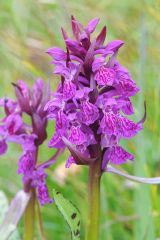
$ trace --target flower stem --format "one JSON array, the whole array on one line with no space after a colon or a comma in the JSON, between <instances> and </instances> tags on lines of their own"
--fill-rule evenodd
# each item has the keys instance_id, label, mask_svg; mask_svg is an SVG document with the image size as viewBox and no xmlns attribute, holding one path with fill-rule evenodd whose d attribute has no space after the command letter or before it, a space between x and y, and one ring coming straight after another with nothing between
<instances>
[{"instance_id":1,"label":"flower stem","mask_svg":"<svg viewBox=\"0 0 160 240\"><path fill-rule=\"evenodd\" d=\"M38 219L39 227L41 236L41 240L46 240L45 233L44 231L42 219L41 212L39 204L40 203L36 200L37 209Z\"/></svg>"},{"instance_id":2,"label":"flower stem","mask_svg":"<svg viewBox=\"0 0 160 240\"><path fill-rule=\"evenodd\" d=\"M31 189L31 197L27 206L27 207L25 211L24 220L24 240L33 240L34 236L34 229L35 225L34 227L35 219L35 190L33 189Z\"/></svg>"},{"instance_id":3,"label":"flower stem","mask_svg":"<svg viewBox=\"0 0 160 240\"><path fill-rule=\"evenodd\" d=\"M89 182L88 197L89 205L88 218L87 231L86 240L98 240L99 232L99 226L100 208L100 181L102 172L101 171L101 163L100 159L91 164L89 170Z\"/></svg>"}]
</instances>

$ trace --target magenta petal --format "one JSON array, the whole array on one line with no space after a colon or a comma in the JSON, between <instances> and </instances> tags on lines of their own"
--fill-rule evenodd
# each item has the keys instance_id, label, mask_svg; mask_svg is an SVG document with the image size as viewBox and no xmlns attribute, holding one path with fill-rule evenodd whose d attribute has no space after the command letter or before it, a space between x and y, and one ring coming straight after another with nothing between
<instances>
[{"instance_id":1,"label":"magenta petal","mask_svg":"<svg viewBox=\"0 0 160 240\"><path fill-rule=\"evenodd\" d=\"M30 91L26 83L21 80L20 81L19 79L18 84L14 84L13 82L13 86L15 87L16 94L18 101L19 104L22 110L23 111L29 114L31 113L30 104Z\"/></svg>"},{"instance_id":2,"label":"magenta petal","mask_svg":"<svg viewBox=\"0 0 160 240\"><path fill-rule=\"evenodd\" d=\"M116 134L117 130L117 116L111 112L106 112L100 123L100 128L102 131L102 133L105 133L109 135Z\"/></svg>"},{"instance_id":3,"label":"magenta petal","mask_svg":"<svg viewBox=\"0 0 160 240\"><path fill-rule=\"evenodd\" d=\"M69 156L68 160L66 162L65 167L67 168L71 168L69 167L73 164L75 164L75 160L74 160L73 156Z\"/></svg>"},{"instance_id":4,"label":"magenta petal","mask_svg":"<svg viewBox=\"0 0 160 240\"><path fill-rule=\"evenodd\" d=\"M131 115L134 114L134 111L132 103L130 99L128 98L119 98L118 100L118 104L121 109L122 109L123 113L127 115Z\"/></svg>"},{"instance_id":5,"label":"magenta petal","mask_svg":"<svg viewBox=\"0 0 160 240\"><path fill-rule=\"evenodd\" d=\"M99 116L99 111L97 107L91 103L87 101L85 101L81 103L81 110L80 115L81 121L87 125L93 124L98 118Z\"/></svg>"},{"instance_id":6,"label":"magenta petal","mask_svg":"<svg viewBox=\"0 0 160 240\"><path fill-rule=\"evenodd\" d=\"M9 141L14 142L21 145L24 151L29 151L27 150L31 151L29 150L34 151L35 149L35 141L37 137L35 134L28 135L26 134L21 134L19 135L14 135L9 137L8 140Z\"/></svg>"},{"instance_id":7,"label":"magenta petal","mask_svg":"<svg viewBox=\"0 0 160 240\"><path fill-rule=\"evenodd\" d=\"M52 100L48 101L49 102L45 105L44 110L45 111L48 113L48 118L51 118L49 117L53 118L54 117L55 119L56 114L58 111L57 109L61 107L62 103L62 97L61 95L61 99L56 99L56 98Z\"/></svg>"},{"instance_id":8,"label":"magenta petal","mask_svg":"<svg viewBox=\"0 0 160 240\"><path fill-rule=\"evenodd\" d=\"M107 151L109 151L108 154L108 158L110 162L110 163L120 165L118 164L122 164L124 163L128 160L134 160L134 156L126 151L126 150L119 146L114 146Z\"/></svg>"},{"instance_id":9,"label":"magenta petal","mask_svg":"<svg viewBox=\"0 0 160 240\"><path fill-rule=\"evenodd\" d=\"M96 45L99 46L103 45L104 42L106 37L107 30L106 26L104 26L100 33L97 37L96 41Z\"/></svg>"},{"instance_id":10,"label":"magenta petal","mask_svg":"<svg viewBox=\"0 0 160 240\"><path fill-rule=\"evenodd\" d=\"M66 67L65 62L53 61L53 63L55 66L54 70L54 74L59 74L64 77L65 77L65 78L69 76L70 74L69 68Z\"/></svg>"},{"instance_id":11,"label":"magenta petal","mask_svg":"<svg viewBox=\"0 0 160 240\"><path fill-rule=\"evenodd\" d=\"M64 100L68 100L73 98L75 96L76 92L76 85L70 81L66 81L64 82L63 91L63 96Z\"/></svg>"},{"instance_id":12,"label":"magenta petal","mask_svg":"<svg viewBox=\"0 0 160 240\"><path fill-rule=\"evenodd\" d=\"M5 140L0 140L0 155L2 155L6 153L8 147Z\"/></svg>"},{"instance_id":13,"label":"magenta petal","mask_svg":"<svg viewBox=\"0 0 160 240\"><path fill-rule=\"evenodd\" d=\"M1 100L0 98L0 106L5 108L4 109L4 110L7 116L15 112L17 106L17 102L16 102L11 99L6 98L2 98Z\"/></svg>"},{"instance_id":14,"label":"magenta petal","mask_svg":"<svg viewBox=\"0 0 160 240\"><path fill-rule=\"evenodd\" d=\"M136 83L131 79L130 78L127 73L120 73L122 74L118 74L118 78L119 84L117 86L117 90L119 90L121 94L123 94L127 97L133 96L134 95L139 91L139 87L137 87Z\"/></svg>"},{"instance_id":15,"label":"magenta petal","mask_svg":"<svg viewBox=\"0 0 160 240\"><path fill-rule=\"evenodd\" d=\"M35 167L35 152L31 151L28 151L26 152L20 157L18 165L18 173L21 174L31 174Z\"/></svg>"},{"instance_id":16,"label":"magenta petal","mask_svg":"<svg viewBox=\"0 0 160 240\"><path fill-rule=\"evenodd\" d=\"M32 91L31 98L32 96L32 100L31 103L34 108L37 108L39 105L42 99L43 95L44 83L42 79L37 79L34 84Z\"/></svg>"},{"instance_id":17,"label":"magenta petal","mask_svg":"<svg viewBox=\"0 0 160 240\"><path fill-rule=\"evenodd\" d=\"M84 62L84 67L85 71L91 70L92 63L94 59L94 53L96 42L97 41L93 41L90 46L86 54Z\"/></svg>"},{"instance_id":18,"label":"magenta petal","mask_svg":"<svg viewBox=\"0 0 160 240\"><path fill-rule=\"evenodd\" d=\"M110 42L109 42L106 47L107 50L110 51L114 51L114 52L118 50L124 43L123 41L119 40L114 40Z\"/></svg>"},{"instance_id":19,"label":"magenta petal","mask_svg":"<svg viewBox=\"0 0 160 240\"><path fill-rule=\"evenodd\" d=\"M141 130L142 130L142 124L139 124L132 121L122 116L120 116L116 119L118 119L117 122L118 120L118 125L117 129L118 127L119 136L126 138L130 138L134 136Z\"/></svg>"},{"instance_id":20,"label":"magenta petal","mask_svg":"<svg viewBox=\"0 0 160 240\"><path fill-rule=\"evenodd\" d=\"M35 112L35 113L32 114L32 121L33 129L34 133L38 136L37 137L36 143L38 144L42 144L45 139L47 138L46 127L47 123L46 119L42 118L40 115Z\"/></svg>"},{"instance_id":21,"label":"magenta petal","mask_svg":"<svg viewBox=\"0 0 160 240\"><path fill-rule=\"evenodd\" d=\"M49 204L53 203L53 198L52 200L49 196L48 189L45 183L41 184L37 187L38 196L38 199L40 203L42 206L46 204L51 203Z\"/></svg>"},{"instance_id":22,"label":"magenta petal","mask_svg":"<svg viewBox=\"0 0 160 240\"><path fill-rule=\"evenodd\" d=\"M65 41L68 48L68 49L76 55L78 56L82 56L80 55L84 56L86 52L86 50L79 45L76 41L69 39L68 39Z\"/></svg>"},{"instance_id":23,"label":"magenta petal","mask_svg":"<svg viewBox=\"0 0 160 240\"><path fill-rule=\"evenodd\" d=\"M47 175L44 171L44 168L40 168L38 167L37 169L32 172L32 185L35 189L38 185L44 184L42 183L46 183L45 182Z\"/></svg>"},{"instance_id":24,"label":"magenta petal","mask_svg":"<svg viewBox=\"0 0 160 240\"><path fill-rule=\"evenodd\" d=\"M57 133L55 133L50 140L48 144L48 147L51 148L64 148L65 146L65 145L62 140L62 137Z\"/></svg>"},{"instance_id":25,"label":"magenta petal","mask_svg":"<svg viewBox=\"0 0 160 240\"><path fill-rule=\"evenodd\" d=\"M112 86L114 82L115 78L115 71L112 69L108 68L104 66L103 66L99 68L95 74L95 76L94 77L98 84L98 85L103 86L105 85Z\"/></svg>"},{"instance_id":26,"label":"magenta petal","mask_svg":"<svg viewBox=\"0 0 160 240\"><path fill-rule=\"evenodd\" d=\"M105 58L103 56L101 57L95 58L95 59L92 64L92 71L94 72L98 70L99 68L103 66L105 62Z\"/></svg>"},{"instance_id":27,"label":"magenta petal","mask_svg":"<svg viewBox=\"0 0 160 240\"><path fill-rule=\"evenodd\" d=\"M72 144L79 145L80 145L87 141L86 135L85 135L79 126L77 127L72 126L70 130L69 139L69 140Z\"/></svg>"},{"instance_id":28,"label":"magenta petal","mask_svg":"<svg viewBox=\"0 0 160 240\"><path fill-rule=\"evenodd\" d=\"M99 21L99 18L94 18L96 19L92 19L87 25L85 29L87 30L85 31L88 31L90 33L94 32L95 29Z\"/></svg>"},{"instance_id":29,"label":"magenta petal","mask_svg":"<svg viewBox=\"0 0 160 240\"><path fill-rule=\"evenodd\" d=\"M84 98L84 99L88 98L88 94L92 91L92 89L88 87L84 87L83 89L79 90L76 91L76 93L75 98L80 99Z\"/></svg>"},{"instance_id":30,"label":"magenta petal","mask_svg":"<svg viewBox=\"0 0 160 240\"><path fill-rule=\"evenodd\" d=\"M18 131L19 131L22 126L23 123L22 120L21 116L18 114L12 114L8 116L6 120L6 124L9 135L13 135L14 134Z\"/></svg>"},{"instance_id":31,"label":"magenta petal","mask_svg":"<svg viewBox=\"0 0 160 240\"><path fill-rule=\"evenodd\" d=\"M18 80L18 87L19 87L22 94L26 100L28 100L30 96L30 91L27 85L24 81L20 80Z\"/></svg>"},{"instance_id":32,"label":"magenta petal","mask_svg":"<svg viewBox=\"0 0 160 240\"><path fill-rule=\"evenodd\" d=\"M60 111L58 111L56 119L56 129L59 130L64 130L65 132L67 125L67 117L61 109Z\"/></svg>"},{"instance_id":33,"label":"magenta petal","mask_svg":"<svg viewBox=\"0 0 160 240\"><path fill-rule=\"evenodd\" d=\"M67 60L66 59L66 54L61 48L55 47L53 48L49 48L47 51L47 53L51 56L57 61Z\"/></svg>"},{"instance_id":34,"label":"magenta petal","mask_svg":"<svg viewBox=\"0 0 160 240\"><path fill-rule=\"evenodd\" d=\"M72 22L71 20L72 26L72 31L74 35L74 37L77 39L75 40L79 40L79 36L81 32L81 27L79 23L75 18L73 15L71 18Z\"/></svg>"}]
</instances>

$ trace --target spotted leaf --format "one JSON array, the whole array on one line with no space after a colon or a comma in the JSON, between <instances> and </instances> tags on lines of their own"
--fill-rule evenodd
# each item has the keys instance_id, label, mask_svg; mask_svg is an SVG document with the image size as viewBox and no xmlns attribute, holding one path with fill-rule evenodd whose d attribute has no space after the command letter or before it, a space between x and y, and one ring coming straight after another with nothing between
<instances>
[{"instance_id":1,"label":"spotted leaf","mask_svg":"<svg viewBox=\"0 0 160 240\"><path fill-rule=\"evenodd\" d=\"M78 210L70 201L63 197L63 195L55 190L53 190L54 197L55 203L58 209L63 216L64 218L67 222L71 230L71 232L72 240L76 240L80 239L80 214Z\"/></svg>"}]
</instances>

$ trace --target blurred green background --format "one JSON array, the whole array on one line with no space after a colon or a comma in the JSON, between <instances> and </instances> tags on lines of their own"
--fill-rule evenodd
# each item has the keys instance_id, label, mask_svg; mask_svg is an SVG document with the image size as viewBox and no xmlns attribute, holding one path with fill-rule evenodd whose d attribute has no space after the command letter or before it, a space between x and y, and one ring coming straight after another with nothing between
<instances>
[{"instance_id":1,"label":"blurred green background","mask_svg":"<svg viewBox=\"0 0 160 240\"><path fill-rule=\"evenodd\" d=\"M144 112L143 105L145 99L147 103L147 119L144 125L144 131L127 143L124 141L124 146L136 155L134 163L128 163L122 166L126 170L132 174L149 177L160 176L160 59L160 1L116 0L84 0L80 1L68 0L0 0L0 97L5 96L15 96L11 84L18 79L23 79L31 85L37 77L41 77L46 80L51 79L52 85L54 90L58 81L52 74L52 66L49 65L50 59L45 52L50 47L55 46L64 47L60 29L62 25L71 35L70 18L71 14L75 15L78 20L85 25L91 19L99 16L101 20L97 32L106 24L108 28L108 33L107 40L116 39L123 39L126 43L118 57L120 62L129 69L133 77L141 88L141 92L133 99L135 105L136 119L140 119ZM148 186L133 183L115 175L105 174L102 179L101 196L101 217L100 240L151 240L160 239L160 190L159 186ZM84 229L85 222L87 199L87 168L73 169L64 171L62 163L66 158L66 152L53 167L49 172L48 184L51 190L53 186L60 191L78 207L82 214L82 226ZM17 161L21 153L20 149L10 144L9 152L0 159L0 189L4 191L10 200L21 187L21 178L16 174L17 168ZM59 213L55 205L42 207L42 210L47 240L59 240L70 239L70 233L67 225ZM41 155L40 160L47 159L55 150L47 150L47 142L46 145L41 151ZM53 131L50 123L48 130L50 138ZM18 227L22 233L23 225L23 220ZM37 240L41 239L37 231ZM82 230L82 239L84 239L84 230Z\"/></svg>"}]
</instances>

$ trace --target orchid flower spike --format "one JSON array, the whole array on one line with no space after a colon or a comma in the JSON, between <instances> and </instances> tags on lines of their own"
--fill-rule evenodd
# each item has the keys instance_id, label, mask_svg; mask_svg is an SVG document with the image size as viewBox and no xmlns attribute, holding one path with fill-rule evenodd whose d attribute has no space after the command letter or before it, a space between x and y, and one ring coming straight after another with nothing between
<instances>
[{"instance_id":1,"label":"orchid flower spike","mask_svg":"<svg viewBox=\"0 0 160 240\"><path fill-rule=\"evenodd\" d=\"M66 163L66 167L70 167L70 165L74 163L82 165L89 165L101 158L102 160L101 166L102 172L106 171L113 172L113 169L107 168L108 163L116 165L123 164L134 159L134 155L126 150L121 146L121 139L130 139L143 129L143 124L146 117L146 106L144 116L140 121L134 122L128 117L134 114L134 109L131 101L131 97L137 94L140 90L136 83L131 77L130 73L125 67L121 65L117 58L120 49L125 43L120 40L114 40L106 44L105 41L107 31L105 26L95 38L91 38L92 33L94 32L99 21L100 20L96 18L92 20L84 27L72 16L71 22L74 39L69 38L64 29L62 29L66 50L56 47L50 48L47 52L54 60L50 63L54 65L54 74L59 75L61 80L53 97L45 106L49 119L53 119L56 123L56 127L53 136L49 142L49 147L60 149L66 146L70 151L71 154Z\"/></svg>"},{"instance_id":2,"label":"orchid flower spike","mask_svg":"<svg viewBox=\"0 0 160 240\"><path fill-rule=\"evenodd\" d=\"M13 142L22 146L23 153L19 160L18 167L18 174L21 174L23 177L23 184L25 192L29 192L31 188L36 188L37 196L41 205L52 202L48 194L48 190L46 184L46 179L47 175L44 171L45 168L50 166L55 160L54 155L47 163L43 163L40 165L38 165L38 147L43 143L47 136L46 129L48 120L47 113L44 109L44 107L50 98L50 88L49 83L46 85L42 79L37 79L31 91L24 81L19 80L17 84L13 83L17 99L15 101L7 98L0 99L0 105L4 110L5 115L0 121L0 153L1 155L6 153L8 147L7 144L9 142ZM24 121L24 116L27 114L31 120L31 125ZM58 157L58 154L55 155Z\"/></svg>"}]
</instances>

